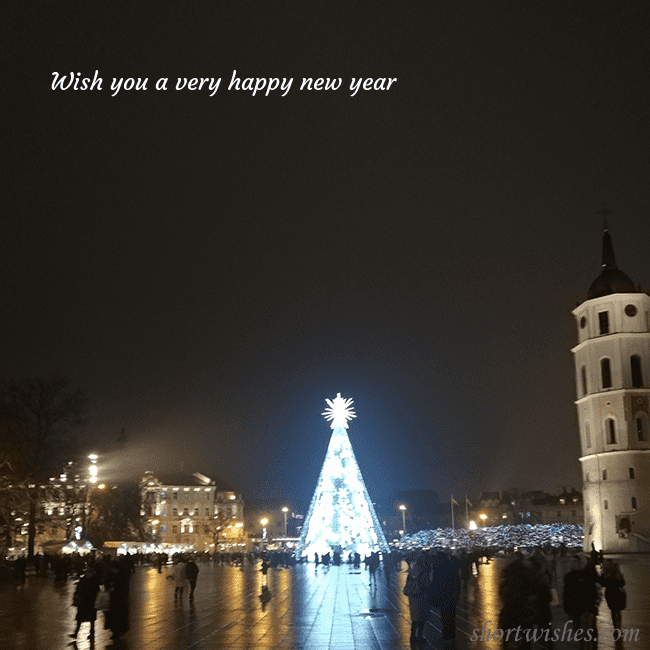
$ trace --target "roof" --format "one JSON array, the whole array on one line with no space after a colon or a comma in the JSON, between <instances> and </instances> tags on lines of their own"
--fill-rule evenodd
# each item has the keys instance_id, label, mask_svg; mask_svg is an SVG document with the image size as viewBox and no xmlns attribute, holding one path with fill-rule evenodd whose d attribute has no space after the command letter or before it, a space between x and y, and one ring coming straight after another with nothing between
<instances>
[{"instance_id":1,"label":"roof","mask_svg":"<svg viewBox=\"0 0 650 650\"><path fill-rule=\"evenodd\" d=\"M212 478L199 473L189 474L169 474L150 471L146 473L145 478L151 475L151 478L157 480L161 485L170 486L180 486L201 487L214 486L217 492L236 492L235 488L218 478Z\"/></svg>"},{"instance_id":2,"label":"roof","mask_svg":"<svg viewBox=\"0 0 650 650\"><path fill-rule=\"evenodd\" d=\"M617 293L635 293L639 292L634 283L626 274L617 268L614 253L612 240L606 224L605 223L603 237L602 266L601 274L593 281L588 292L587 299L589 300Z\"/></svg>"}]
</instances>

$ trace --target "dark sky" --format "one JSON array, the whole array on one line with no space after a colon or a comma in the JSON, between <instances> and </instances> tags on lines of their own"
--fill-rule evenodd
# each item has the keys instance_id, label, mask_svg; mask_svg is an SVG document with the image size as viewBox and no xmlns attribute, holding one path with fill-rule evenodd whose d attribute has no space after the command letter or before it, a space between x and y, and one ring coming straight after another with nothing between
<instances>
[{"instance_id":1,"label":"dark sky","mask_svg":"<svg viewBox=\"0 0 650 650\"><path fill-rule=\"evenodd\" d=\"M354 399L358 416L349 434L371 493L378 499L409 488L434 489L442 498L516 486L551 490L580 485L571 346L576 343L572 310L599 272L604 201L619 265L637 284L650 285L648 250L650 206L650 7L644 2L315 2L245 2L143 3L121 13L111 4L71 9L66 3L15 4L7 20L9 65L3 92L9 108L1 256L3 317L0 321L3 376L66 375L87 390L92 404L82 435L89 445L108 445L125 425L130 453L102 457L106 477L132 476L147 469L197 471L223 478L251 498L268 497L309 502L331 433L320 413L337 392ZM226 90L234 69L240 76L294 78L287 96ZM51 90L53 72L91 77L97 69L104 82L102 91ZM222 78L219 92L174 90L178 76ZM397 78L390 90L349 92L350 78ZM302 77L342 78L337 91L299 91ZM112 77L149 78L147 90L110 93ZM170 77L168 91L153 88L158 77Z\"/></svg>"}]
</instances>

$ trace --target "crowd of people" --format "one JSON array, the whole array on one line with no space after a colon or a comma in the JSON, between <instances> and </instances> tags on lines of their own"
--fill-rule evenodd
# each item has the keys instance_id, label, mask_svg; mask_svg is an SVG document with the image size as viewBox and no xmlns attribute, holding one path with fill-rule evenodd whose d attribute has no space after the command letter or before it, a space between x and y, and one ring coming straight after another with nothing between
<instances>
[{"instance_id":1,"label":"crowd of people","mask_svg":"<svg viewBox=\"0 0 650 650\"><path fill-rule=\"evenodd\" d=\"M562 606L574 629L583 629L584 642L597 636L596 618L603 590L615 629L621 629L621 613L626 607L625 580L618 564L612 559L606 559L592 547L592 554L583 554L562 544L506 553L513 557L501 569L499 583L501 606L499 625L500 630L537 629L542 635L553 628L553 607ZM103 611L104 625L117 640L128 630L129 583L137 564L153 565L159 572L172 561L167 579L173 582L174 601L182 601L186 593L193 602L201 561L242 568L248 565L261 571L264 577L261 599L264 606L271 597L265 578L269 570L287 568L296 565L295 555L284 551L259 551L247 553L125 555L116 557L87 555L38 555L33 559L36 575L53 574L55 581L66 581L70 576L78 579L72 604L76 609L76 629L70 636L76 640L83 623L89 622L88 639L94 639L97 611ZM327 553L312 557L316 570L329 570L330 565L348 564L351 571L366 568L371 586L383 578L390 585L391 575L407 563L407 577L403 592L408 598L411 621L411 641L415 644L424 641L424 629L433 609L439 609L442 625L442 641L445 648L454 647L456 610L463 582L480 578L482 566L507 550L493 547L481 548L474 539L474 546L452 549L441 547L412 549L407 552L396 547L389 553L372 553L364 557L357 553ZM570 568L558 582L558 560L569 554ZM23 582L25 578L25 562L13 561ZM552 642L546 634L547 647L552 649Z\"/></svg>"},{"instance_id":2,"label":"crowd of people","mask_svg":"<svg viewBox=\"0 0 650 650\"><path fill-rule=\"evenodd\" d=\"M77 583L73 598L73 605L76 609L76 630L69 636L76 640L83 622L88 622L90 626L88 637L93 642L95 633L95 622L97 618L97 611L101 610L104 614L104 628L110 630L112 639L118 639L128 631L129 605L129 590L131 577L133 570L133 563L127 555L117 558L106 556L89 562Z\"/></svg>"},{"instance_id":3,"label":"crowd of people","mask_svg":"<svg viewBox=\"0 0 650 650\"><path fill-rule=\"evenodd\" d=\"M456 608L461 589L461 563L457 557L440 549L421 550L410 553L406 558L409 569L403 593L408 597L411 620L411 642L425 644L424 627L430 616L433 607L440 610L442 626L443 648L453 648L456 628Z\"/></svg>"}]
</instances>

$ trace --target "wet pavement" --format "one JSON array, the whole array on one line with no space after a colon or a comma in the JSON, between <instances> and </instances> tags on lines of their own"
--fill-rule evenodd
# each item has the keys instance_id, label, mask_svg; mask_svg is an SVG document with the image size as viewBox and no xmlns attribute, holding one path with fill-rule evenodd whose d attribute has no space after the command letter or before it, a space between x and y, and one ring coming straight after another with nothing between
<instances>
[{"instance_id":1,"label":"wet pavement","mask_svg":"<svg viewBox=\"0 0 650 650\"><path fill-rule=\"evenodd\" d=\"M52 577L29 577L24 586L0 585L0 649L5 650L79 650L111 648L118 650L290 650L409 650L414 647L442 649L439 617L435 609L426 628L427 645L411 645L408 602L402 591L406 575L404 571L392 575L388 587L382 573L374 585L367 571L354 570L346 566L325 568L303 565L287 569L270 569L267 577L262 576L258 566L243 568L201 564L194 602L174 602L172 583L166 579L169 567L160 574L152 567L137 567L131 585L130 630L122 640L113 643L103 625L103 614L99 612L94 647L86 638L89 624L83 624L76 644L67 636L74 630L76 610L70 606L75 585L73 579L61 586L55 586ZM506 561L499 560L480 567L480 575L465 583L458 608L456 649L480 650L503 647L499 641L479 639L483 627L496 629L500 604L498 598L498 571ZM628 584L628 608L623 614L623 627L639 629L637 641L625 643L624 648L650 648L650 555L618 559ZM612 627L609 612L603 598L598 623L600 632ZM554 627L562 628L567 619L559 606L553 609ZM597 646L602 650L616 647L608 632ZM555 643L555 650L575 650L578 643ZM564 561L558 568L558 590L561 596L561 580L567 565ZM265 579L271 596L267 603L260 598Z\"/></svg>"}]
</instances>

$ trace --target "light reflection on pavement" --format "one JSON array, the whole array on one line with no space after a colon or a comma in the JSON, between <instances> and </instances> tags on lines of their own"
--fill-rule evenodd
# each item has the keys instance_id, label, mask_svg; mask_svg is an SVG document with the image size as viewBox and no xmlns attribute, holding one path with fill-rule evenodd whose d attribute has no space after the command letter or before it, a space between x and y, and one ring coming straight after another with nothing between
<instances>
[{"instance_id":1,"label":"light reflection on pavement","mask_svg":"<svg viewBox=\"0 0 650 650\"><path fill-rule=\"evenodd\" d=\"M267 577L260 574L259 566L243 568L201 563L194 603L185 595L181 602L174 602L173 585L167 578L169 566L160 574L152 567L138 567L131 583L130 630L119 642L113 643L103 628L103 613L98 614L94 649L113 648L117 650L322 650L407 650L413 647L441 648L439 615L434 611L426 631L428 645L412 646L409 641L410 623L407 599L402 593L406 572L393 573L389 587L380 571L375 583L371 583L368 572L344 566L328 568L302 565L288 569L270 569ZM32 576L24 586L0 585L0 649L5 650L61 650L75 647L67 635L74 630L75 609L71 607L74 580L62 586L54 586L52 577L43 578ZM479 650L501 648L497 641L470 641L472 631L491 619L491 628L496 629L500 605L498 595L498 571L506 561L501 560L480 567L480 574L464 584L457 615L457 650ZM650 609L646 586L650 577L650 558L619 560L628 584L629 609L623 613L623 626L640 628L640 641L626 648L650 648L648 622ZM83 623L76 646L77 650L87 650L92 647L86 638L88 625ZM606 628L611 620L603 598L599 620L600 629ZM566 619L560 608L554 608L554 627L561 627ZM578 643L555 644L556 649L578 649ZM614 649L614 643L607 639L598 646L600 650ZM558 569L558 589L561 596L563 564ZM269 598L260 598L263 585L268 587Z\"/></svg>"}]
</instances>

